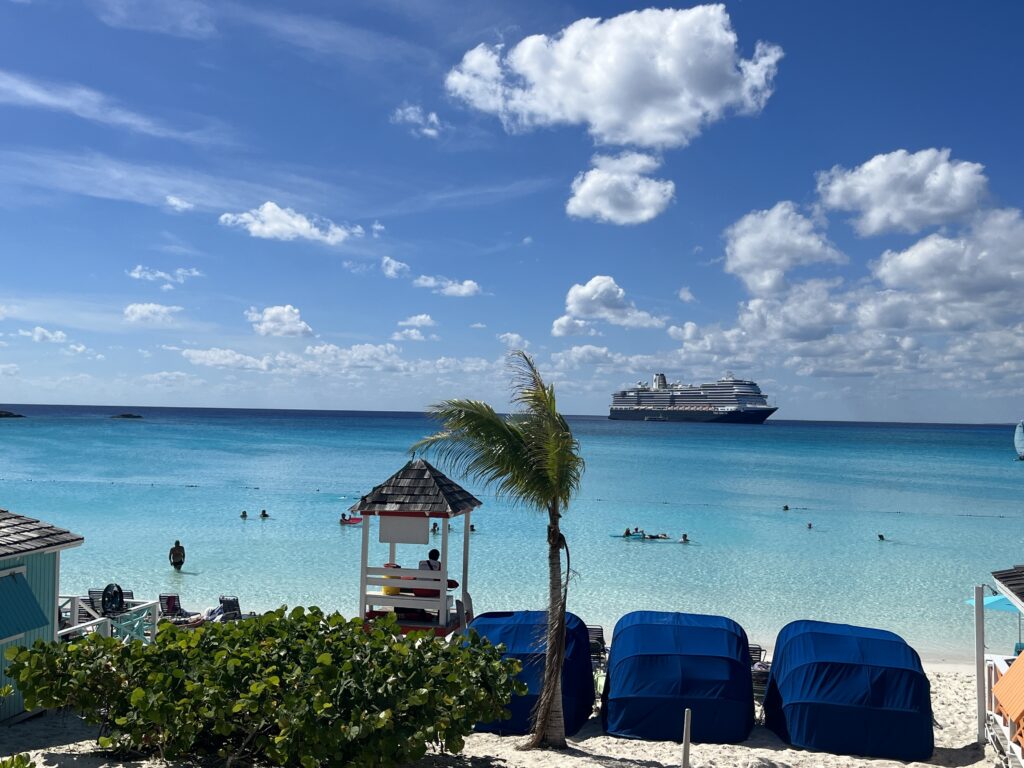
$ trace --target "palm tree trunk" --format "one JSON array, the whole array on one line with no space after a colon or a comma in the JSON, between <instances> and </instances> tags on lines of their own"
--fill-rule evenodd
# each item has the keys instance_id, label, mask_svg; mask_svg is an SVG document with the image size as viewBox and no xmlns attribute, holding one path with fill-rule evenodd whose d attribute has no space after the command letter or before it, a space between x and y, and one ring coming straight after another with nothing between
<instances>
[{"instance_id":1,"label":"palm tree trunk","mask_svg":"<svg viewBox=\"0 0 1024 768\"><path fill-rule=\"evenodd\" d=\"M559 507L556 501L549 506L549 518L548 535L549 598L544 679L541 692L534 714L533 734L526 746L532 748L543 746L564 749L566 745L562 701L561 680L565 649L565 583L563 579L561 563L561 553L564 543L559 524L560 514Z\"/></svg>"}]
</instances>

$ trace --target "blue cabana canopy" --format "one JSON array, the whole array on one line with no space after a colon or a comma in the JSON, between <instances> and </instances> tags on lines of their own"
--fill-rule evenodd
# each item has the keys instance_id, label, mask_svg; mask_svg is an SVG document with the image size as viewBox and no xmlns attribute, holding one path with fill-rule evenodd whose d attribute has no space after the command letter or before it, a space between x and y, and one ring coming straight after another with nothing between
<instances>
[{"instance_id":1,"label":"blue cabana canopy","mask_svg":"<svg viewBox=\"0 0 1024 768\"><path fill-rule=\"evenodd\" d=\"M615 625L603 698L602 717L605 730L610 734L629 738L682 741L685 708L692 709L691 737L694 742L733 743L744 741L749 735L754 722L751 664L746 633L737 623L725 617L679 613L637 611L626 615Z\"/></svg>"},{"instance_id":2,"label":"blue cabana canopy","mask_svg":"<svg viewBox=\"0 0 1024 768\"><path fill-rule=\"evenodd\" d=\"M541 691L545 661L547 613L542 611L487 612L475 618L469 626L493 644L503 643L506 647L505 657L517 658L523 666L519 679L528 685L528 693L524 696L514 696L508 707L511 713L511 719L477 724L476 730L503 734L527 734L530 730L530 716ZM567 612L565 658L562 671L562 695L565 730L567 735L574 735L590 717L595 702L594 681L591 664L589 638L586 626L580 618Z\"/></svg>"},{"instance_id":3,"label":"blue cabana canopy","mask_svg":"<svg viewBox=\"0 0 1024 768\"><path fill-rule=\"evenodd\" d=\"M917 653L898 635L882 630L815 621L796 621L785 626L778 634L764 707L766 724L786 742L799 747L836 754L878 757L904 761L926 761L933 753L932 715L929 684Z\"/></svg>"}]
</instances>

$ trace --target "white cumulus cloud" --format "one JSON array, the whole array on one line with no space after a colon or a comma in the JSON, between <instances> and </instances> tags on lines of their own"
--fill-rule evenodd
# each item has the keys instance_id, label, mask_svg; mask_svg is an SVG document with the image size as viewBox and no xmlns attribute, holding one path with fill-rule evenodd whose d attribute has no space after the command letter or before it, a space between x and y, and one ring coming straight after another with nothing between
<instances>
[{"instance_id":1,"label":"white cumulus cloud","mask_svg":"<svg viewBox=\"0 0 1024 768\"><path fill-rule=\"evenodd\" d=\"M413 286L431 289L433 293L451 297L470 297L480 293L481 289L478 283L468 279L460 281L454 280L441 276L433 276L421 275L413 280Z\"/></svg>"},{"instance_id":2,"label":"white cumulus cloud","mask_svg":"<svg viewBox=\"0 0 1024 768\"><path fill-rule=\"evenodd\" d=\"M438 138L443 128L443 124L435 112L428 112L418 105L405 104L395 109L390 118L391 123L410 126L410 132L416 136L422 136L434 139Z\"/></svg>"},{"instance_id":3,"label":"white cumulus cloud","mask_svg":"<svg viewBox=\"0 0 1024 768\"><path fill-rule=\"evenodd\" d=\"M170 272L149 268L139 264L126 273L132 278L145 281L163 281L162 290L173 290L175 284L182 285L190 278L203 276L199 269L179 267Z\"/></svg>"},{"instance_id":4,"label":"white cumulus cloud","mask_svg":"<svg viewBox=\"0 0 1024 768\"><path fill-rule=\"evenodd\" d=\"M428 340L419 328L406 328L395 332L391 335L390 340L395 341L411 341L420 342ZM431 339L437 339L432 336Z\"/></svg>"},{"instance_id":5,"label":"white cumulus cloud","mask_svg":"<svg viewBox=\"0 0 1024 768\"><path fill-rule=\"evenodd\" d=\"M35 342L63 343L67 341L67 336L62 330L52 331L40 326L36 326L30 330L23 329L18 331L19 336L31 338Z\"/></svg>"},{"instance_id":6,"label":"white cumulus cloud","mask_svg":"<svg viewBox=\"0 0 1024 768\"><path fill-rule=\"evenodd\" d=\"M409 265L405 263L392 258L388 256L383 256L381 260L381 269L386 278L395 279L405 276L409 273Z\"/></svg>"},{"instance_id":7,"label":"white cumulus cloud","mask_svg":"<svg viewBox=\"0 0 1024 768\"><path fill-rule=\"evenodd\" d=\"M568 315L562 315L553 322L551 332L552 336L558 337L588 335L593 336L599 334L589 322L572 317Z\"/></svg>"},{"instance_id":8,"label":"white cumulus cloud","mask_svg":"<svg viewBox=\"0 0 1024 768\"><path fill-rule=\"evenodd\" d=\"M914 233L928 226L943 224L977 209L987 190L987 181L982 164L950 159L951 150L930 148L914 153L902 149L886 154L879 154L852 170L836 166L829 171L818 174L817 187L823 205L828 208L858 213L853 223L858 233L865 236L894 231Z\"/></svg>"},{"instance_id":9,"label":"white cumulus cloud","mask_svg":"<svg viewBox=\"0 0 1024 768\"><path fill-rule=\"evenodd\" d=\"M214 347L207 349L184 349L181 354L184 358L194 365L218 368L265 371L270 369L272 361L269 355L259 358L241 353L234 350Z\"/></svg>"},{"instance_id":10,"label":"white cumulus cloud","mask_svg":"<svg viewBox=\"0 0 1024 768\"><path fill-rule=\"evenodd\" d=\"M408 317L404 320L398 322L398 325L402 327L432 327L436 325L436 323L429 314L423 313Z\"/></svg>"},{"instance_id":11,"label":"white cumulus cloud","mask_svg":"<svg viewBox=\"0 0 1024 768\"><path fill-rule=\"evenodd\" d=\"M312 328L301 318L299 309L290 304L285 305L269 306L260 311L255 307L251 307L245 312L245 316L257 333L262 336L288 337L313 335Z\"/></svg>"},{"instance_id":12,"label":"white cumulus cloud","mask_svg":"<svg viewBox=\"0 0 1024 768\"><path fill-rule=\"evenodd\" d=\"M267 201L257 208L241 213L224 213L219 218L219 223L225 226L244 228L252 237L288 241L303 239L324 243L328 245L337 245L352 237L361 237L364 233L361 226L345 226L336 224L331 220L314 216L310 217L289 208L282 208L272 201Z\"/></svg>"},{"instance_id":13,"label":"white cumulus cloud","mask_svg":"<svg viewBox=\"0 0 1024 768\"><path fill-rule=\"evenodd\" d=\"M651 314L636 307L634 303L627 300L625 292L611 276L597 275L585 284L574 284L567 293L565 306L567 317L579 320L599 320L627 328L641 328L664 327L665 319ZM562 330L578 330L582 327L560 319L555 324ZM558 333L557 335L569 335L566 333Z\"/></svg>"},{"instance_id":14,"label":"white cumulus cloud","mask_svg":"<svg viewBox=\"0 0 1024 768\"><path fill-rule=\"evenodd\" d=\"M528 348L530 344L522 335L512 332L506 332L497 335L497 339L508 348L513 349L519 349L524 350Z\"/></svg>"},{"instance_id":15,"label":"white cumulus cloud","mask_svg":"<svg viewBox=\"0 0 1024 768\"><path fill-rule=\"evenodd\" d=\"M682 286L677 293L679 300L685 303L690 303L696 300L694 295L688 286Z\"/></svg>"},{"instance_id":16,"label":"white cumulus cloud","mask_svg":"<svg viewBox=\"0 0 1024 768\"><path fill-rule=\"evenodd\" d=\"M123 311L124 320L129 323L159 326L168 326L173 324L175 320L175 315L183 311L183 307L153 303L133 303L126 306Z\"/></svg>"},{"instance_id":17,"label":"white cumulus cloud","mask_svg":"<svg viewBox=\"0 0 1024 768\"><path fill-rule=\"evenodd\" d=\"M785 274L794 267L822 262L843 263L846 259L815 226L812 221L798 212L794 203L784 200L770 209L754 211L744 216L725 231L726 247L725 270L741 279L752 293L759 295L777 293L785 289Z\"/></svg>"},{"instance_id":18,"label":"white cumulus cloud","mask_svg":"<svg viewBox=\"0 0 1024 768\"><path fill-rule=\"evenodd\" d=\"M737 38L724 5L707 5L686 9L652 9L633 11L605 20L592 18L579 19L551 37L541 34L529 36L506 51L502 46L482 44L466 53L460 63L445 77L448 92L476 109L497 115L509 131L561 124L584 125L598 143L660 148L686 145L708 125L732 113L758 113L771 95L774 75L784 52L776 45L758 42L750 59L740 58Z\"/></svg>"},{"instance_id":19,"label":"white cumulus cloud","mask_svg":"<svg viewBox=\"0 0 1024 768\"><path fill-rule=\"evenodd\" d=\"M566 205L566 212L571 216L620 225L640 224L649 221L663 212L673 199L676 185L670 180L656 179L645 176L658 168L661 162L653 156L627 151L617 156L596 155L592 158L593 168L577 175L572 184L572 195Z\"/></svg>"}]
</instances>

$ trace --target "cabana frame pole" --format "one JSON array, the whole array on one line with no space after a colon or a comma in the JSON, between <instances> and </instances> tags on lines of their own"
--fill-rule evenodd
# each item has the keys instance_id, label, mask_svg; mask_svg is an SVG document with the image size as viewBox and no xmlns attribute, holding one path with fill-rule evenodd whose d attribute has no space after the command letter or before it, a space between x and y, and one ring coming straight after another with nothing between
<instances>
[{"instance_id":1,"label":"cabana frame pole","mask_svg":"<svg viewBox=\"0 0 1024 768\"><path fill-rule=\"evenodd\" d=\"M986 705L987 691L985 653L984 596L984 585L976 585L974 589L975 629L975 639L976 655L975 659L977 707L977 742L981 744L987 742L986 731Z\"/></svg>"}]
</instances>

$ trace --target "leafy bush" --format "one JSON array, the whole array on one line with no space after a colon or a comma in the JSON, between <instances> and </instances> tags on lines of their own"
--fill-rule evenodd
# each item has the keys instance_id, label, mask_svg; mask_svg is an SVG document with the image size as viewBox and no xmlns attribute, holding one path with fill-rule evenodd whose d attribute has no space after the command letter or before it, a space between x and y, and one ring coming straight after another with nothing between
<instances>
[{"instance_id":1,"label":"leafy bush","mask_svg":"<svg viewBox=\"0 0 1024 768\"><path fill-rule=\"evenodd\" d=\"M514 692L524 693L522 684L514 680L519 664L501 659L500 650L474 634L447 642L425 634L401 635L391 617L365 628L361 620L323 614L319 609L281 609L250 620L185 629L162 623L153 644L128 643L94 634L67 644L37 643L30 649L9 649L7 674L18 683L28 707L69 707L110 733L100 739L101 746L159 754L163 758L210 755L230 760L242 758L286 766L356 766L365 768L391 766L422 758L429 745L457 753L476 722L509 716L504 708Z\"/></svg>"}]
</instances>

